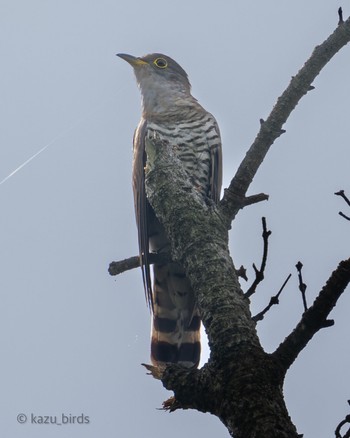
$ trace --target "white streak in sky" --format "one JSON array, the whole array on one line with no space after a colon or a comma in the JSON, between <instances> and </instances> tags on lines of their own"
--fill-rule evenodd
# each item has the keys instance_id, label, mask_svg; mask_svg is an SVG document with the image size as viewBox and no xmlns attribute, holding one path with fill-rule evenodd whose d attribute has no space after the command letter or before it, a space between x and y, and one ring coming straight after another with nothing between
<instances>
[{"instance_id":1,"label":"white streak in sky","mask_svg":"<svg viewBox=\"0 0 350 438\"><path fill-rule=\"evenodd\" d=\"M56 137L46 145L38 151L23 163L13 171L0 182L0 186L1 185L14 175L29 163L40 154L45 150L52 144L56 141L59 136Z\"/></svg>"},{"instance_id":2,"label":"white streak in sky","mask_svg":"<svg viewBox=\"0 0 350 438\"><path fill-rule=\"evenodd\" d=\"M13 176L33 160L53 144L60 138L64 136L65 134L69 132L92 115L96 113L102 106L104 106L113 99L109 99L96 107L95 109L85 116L79 118L69 127L55 137L48 143L19 166L8 175L4 179L0 181L0 186Z\"/></svg>"}]
</instances>

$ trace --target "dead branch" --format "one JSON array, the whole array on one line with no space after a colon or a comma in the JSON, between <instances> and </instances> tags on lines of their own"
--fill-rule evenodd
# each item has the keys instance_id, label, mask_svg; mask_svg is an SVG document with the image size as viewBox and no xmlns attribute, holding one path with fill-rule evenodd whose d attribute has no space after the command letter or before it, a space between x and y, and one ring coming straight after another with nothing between
<instances>
[{"instance_id":1,"label":"dead branch","mask_svg":"<svg viewBox=\"0 0 350 438\"><path fill-rule=\"evenodd\" d=\"M253 317L252 318L253 320L257 322L263 320L263 319L265 315L270 309L273 305L278 305L279 303L279 297L283 290L286 285L291 277L290 273L287 278L276 295L271 297L268 306L266 306L263 310Z\"/></svg>"},{"instance_id":2,"label":"dead branch","mask_svg":"<svg viewBox=\"0 0 350 438\"><path fill-rule=\"evenodd\" d=\"M272 233L271 230L267 230L266 219L265 217L262 217L262 221L263 231L262 235L263 239L263 254L260 269L257 269L256 265L253 262L253 270L254 268L256 278L248 290L244 295L248 298L256 292L256 289L258 285L264 278L264 272L266 265L268 250L268 241L269 237Z\"/></svg>"},{"instance_id":3,"label":"dead branch","mask_svg":"<svg viewBox=\"0 0 350 438\"><path fill-rule=\"evenodd\" d=\"M110 263L108 271L111 276L119 275L124 272L135 268L140 267L140 256L134 256L129 258L118 261L114 261ZM161 264L168 263L171 259L171 255L167 253L153 253L149 254L149 264Z\"/></svg>"},{"instance_id":4,"label":"dead branch","mask_svg":"<svg viewBox=\"0 0 350 438\"><path fill-rule=\"evenodd\" d=\"M307 344L318 331L323 328L328 327L334 324L334 320L327 320L328 315L336 304L339 298L346 288L350 281L350 258L344 261L341 261L324 286L315 300L313 304L309 309L305 311L300 321L295 328L277 348L273 355L282 365L286 371L290 367L297 357Z\"/></svg>"}]
</instances>

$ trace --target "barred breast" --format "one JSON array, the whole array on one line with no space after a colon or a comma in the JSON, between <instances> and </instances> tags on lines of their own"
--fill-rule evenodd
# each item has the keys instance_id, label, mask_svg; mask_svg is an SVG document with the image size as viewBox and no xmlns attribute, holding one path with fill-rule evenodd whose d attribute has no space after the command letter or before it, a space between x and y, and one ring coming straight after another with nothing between
<instances>
[{"instance_id":1,"label":"barred breast","mask_svg":"<svg viewBox=\"0 0 350 438\"><path fill-rule=\"evenodd\" d=\"M215 119L210 113L194 111L190 118L188 114L185 120L174 120L172 124L168 121L165 123L148 122L147 129L147 135L152 137L154 131L162 139L166 140L172 145L176 146L175 150L185 169L191 182L204 197L211 196L211 192L210 188L211 182L211 172L212 166L211 157L213 149L221 147L221 142L219 130Z\"/></svg>"}]
</instances>

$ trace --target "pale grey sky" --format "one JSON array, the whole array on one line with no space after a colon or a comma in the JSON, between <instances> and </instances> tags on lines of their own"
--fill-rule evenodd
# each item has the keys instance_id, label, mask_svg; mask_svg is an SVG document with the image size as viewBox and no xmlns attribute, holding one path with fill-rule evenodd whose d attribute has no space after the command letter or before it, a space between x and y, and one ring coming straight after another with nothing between
<instances>
[{"instance_id":1,"label":"pale grey sky","mask_svg":"<svg viewBox=\"0 0 350 438\"><path fill-rule=\"evenodd\" d=\"M110 261L137 254L137 241L131 189L132 134L140 115L140 99L131 68L114 54L122 52L138 55L160 51L176 59L189 74L195 96L217 119L222 131L224 159L224 182L226 186L259 128L259 119L267 116L277 98L317 44L323 41L336 26L338 1L290 1L162 1L2 0L0 19L1 83L1 138L0 181L51 141L48 148L0 186L1 212L0 254L1 276L0 338L2 355L0 432L3 437L128 437L229 436L217 418L191 411L166 414L157 409L170 394L144 372L140 362L149 362L149 336L150 320L143 294L141 273L137 270L112 279L106 272ZM264 347L271 352L299 320L302 310L294 265L301 259L310 303L340 260L349 257L350 225L336 214L347 207L333 193L343 187L350 195L349 150L350 47L345 47L315 81L315 90L304 98L285 126L287 133L277 140L249 191L270 193L269 202L248 208L239 215L231 234L231 250L236 264L245 264L252 279L251 262L261 262L261 216L265 215L272 232L266 279L253 301L252 310L257 313L276 292L290 271L294 274L276 307L258 327ZM349 317L350 295L348 290L331 316L337 321L335 327L319 332L286 376L285 397L292 418L304 437L328 438L348 411L350 358L349 345ZM32 424L30 416L50 415L60 420L61 414L89 416L89 424L51 425ZM25 425L16 422L19 413L29 416Z\"/></svg>"}]
</instances>

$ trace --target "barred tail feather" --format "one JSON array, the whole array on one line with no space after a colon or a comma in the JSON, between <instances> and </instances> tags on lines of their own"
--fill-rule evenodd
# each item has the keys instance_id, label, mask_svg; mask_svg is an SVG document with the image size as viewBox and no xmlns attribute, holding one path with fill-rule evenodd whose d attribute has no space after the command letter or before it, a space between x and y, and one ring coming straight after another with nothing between
<instances>
[{"instance_id":1,"label":"barred tail feather","mask_svg":"<svg viewBox=\"0 0 350 438\"><path fill-rule=\"evenodd\" d=\"M195 304L193 290L180 265L173 263L164 265L154 265L154 300L153 307L154 311L152 324L151 347L151 359L153 364L157 365L169 363L177 363L189 367L198 366L200 357L200 324L201 322L198 310Z\"/></svg>"}]
</instances>

